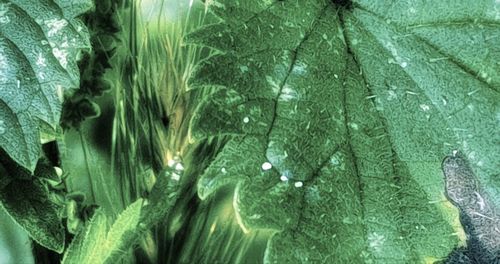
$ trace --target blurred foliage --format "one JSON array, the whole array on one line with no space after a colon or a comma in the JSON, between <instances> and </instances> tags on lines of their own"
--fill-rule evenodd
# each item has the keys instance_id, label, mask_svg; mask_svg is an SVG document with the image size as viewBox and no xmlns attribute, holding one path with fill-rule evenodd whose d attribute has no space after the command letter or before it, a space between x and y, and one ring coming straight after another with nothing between
<instances>
[{"instance_id":1,"label":"blurred foliage","mask_svg":"<svg viewBox=\"0 0 500 264\"><path fill-rule=\"evenodd\" d=\"M3 208L0 205L0 264L13 264L20 263L27 264L34 263L33 257L26 252L30 252L31 247L31 243L26 232L15 223L13 221L11 217L7 215Z\"/></svg>"}]
</instances>

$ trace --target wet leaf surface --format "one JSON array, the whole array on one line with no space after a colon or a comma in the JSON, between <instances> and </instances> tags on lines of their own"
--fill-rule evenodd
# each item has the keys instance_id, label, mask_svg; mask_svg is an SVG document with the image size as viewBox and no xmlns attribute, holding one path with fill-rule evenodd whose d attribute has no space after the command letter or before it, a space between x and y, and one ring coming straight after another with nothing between
<instances>
[{"instance_id":1,"label":"wet leaf surface","mask_svg":"<svg viewBox=\"0 0 500 264\"><path fill-rule=\"evenodd\" d=\"M491 1L466 1L459 4L448 1L353 1L352 5L340 5L324 0L306 1L212 1L211 11L220 18L220 23L207 26L191 34L187 40L195 44L213 47L221 52L201 64L192 76L191 89L213 89L212 96L200 105L192 122L192 135L195 140L213 136L231 136L231 140L200 179L198 185L200 197L205 198L226 184L237 184L234 206L244 229L260 228L277 230L268 245L265 263L321 262L326 263L421 263L444 259L464 241L462 225L456 223L458 211L447 203L441 161L455 150L460 150L465 156L481 187L495 205L500 202L500 182L494 180L499 166L498 145L500 138L497 127L500 101L498 71L500 27L498 14L499 4Z\"/></svg>"}]
</instances>

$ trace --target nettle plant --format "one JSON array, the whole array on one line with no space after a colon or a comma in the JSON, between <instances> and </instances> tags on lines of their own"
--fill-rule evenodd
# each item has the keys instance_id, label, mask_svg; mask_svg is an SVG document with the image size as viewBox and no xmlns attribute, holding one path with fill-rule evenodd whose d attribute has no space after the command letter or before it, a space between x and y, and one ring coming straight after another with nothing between
<instances>
[{"instance_id":1,"label":"nettle plant","mask_svg":"<svg viewBox=\"0 0 500 264\"><path fill-rule=\"evenodd\" d=\"M177 27L162 26L161 18L146 27L137 21L139 3L128 1L2 0L0 4L0 198L3 208L53 260L68 263L114 263L121 262L181 263L500 263L500 107L500 2L493 0L434 1L228 0L207 0L200 19L187 15L186 21L197 20L195 31L187 23ZM66 135L74 128L81 132L84 117L99 116L98 105L92 101L111 85L115 110L110 174L93 178L88 167L89 186L68 186L68 181L86 177L63 161L75 159L64 154ZM155 3L161 11L163 1Z\"/></svg>"}]
</instances>

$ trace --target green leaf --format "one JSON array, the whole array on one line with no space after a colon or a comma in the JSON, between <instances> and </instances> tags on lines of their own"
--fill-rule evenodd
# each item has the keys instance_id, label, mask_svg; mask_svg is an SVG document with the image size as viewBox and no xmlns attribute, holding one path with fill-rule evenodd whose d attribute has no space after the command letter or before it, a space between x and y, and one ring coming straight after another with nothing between
<instances>
[{"instance_id":1,"label":"green leaf","mask_svg":"<svg viewBox=\"0 0 500 264\"><path fill-rule=\"evenodd\" d=\"M266 263L296 263L315 262L338 263L423 263L446 258L456 247L464 244L464 232L457 220L458 212L445 198L441 161L456 149L464 152L482 187L497 205L500 201L500 182L495 180L500 163L497 147L500 141L499 124L500 81L496 73L500 72L500 50L496 44L500 37L499 6L492 1L465 1L458 5L451 1L353 1L352 5L340 6L328 0L298 1L211 1L211 11L220 18L220 23L202 28L188 36L188 42L216 48L220 53L201 63L192 76L191 89L217 90L199 106L191 124L191 135L197 140L213 136L232 136L230 141L197 182L200 197L205 198L228 183L237 184L234 204L243 229L260 228L277 230L267 246Z\"/></svg>"},{"instance_id":2,"label":"green leaf","mask_svg":"<svg viewBox=\"0 0 500 264\"><path fill-rule=\"evenodd\" d=\"M30 171L34 170L40 154L40 122L46 123L54 129L58 125L61 112L61 97L64 89L79 88L79 70L76 62L82 49L90 49L89 36L84 26L74 17L88 10L93 5L91 0L82 0L79 4L75 5L68 3L74 1L58 1L59 5L52 1L24 0L0 0L0 147L4 149L11 158Z\"/></svg>"},{"instance_id":3,"label":"green leaf","mask_svg":"<svg viewBox=\"0 0 500 264\"><path fill-rule=\"evenodd\" d=\"M46 159L42 158L38 161L33 177L30 172L12 160L8 158L4 152L0 150L0 202L9 214L20 226L26 230L30 237L43 246L60 253L63 251L65 237L60 215L62 209L56 202L52 200L52 195L47 188L46 180L60 180L57 176L54 168Z\"/></svg>"},{"instance_id":4,"label":"green leaf","mask_svg":"<svg viewBox=\"0 0 500 264\"><path fill-rule=\"evenodd\" d=\"M59 214L60 208L49 199L49 193L47 189L42 183L40 179L24 180L16 179L12 179L8 185L1 189L0 194L0 202L7 212L22 228L26 230L30 237L43 246L59 253L63 253L65 236L64 231Z\"/></svg>"},{"instance_id":5,"label":"green leaf","mask_svg":"<svg viewBox=\"0 0 500 264\"><path fill-rule=\"evenodd\" d=\"M78 233L74 240L69 247L64 256L63 263L93 264L102 263L117 263L125 254L123 253L131 247L131 241L136 239L140 221L141 212L144 200L140 199L129 205L112 224L110 219L102 209L97 210L95 214L87 225L85 229Z\"/></svg>"},{"instance_id":6,"label":"green leaf","mask_svg":"<svg viewBox=\"0 0 500 264\"><path fill-rule=\"evenodd\" d=\"M148 205L144 207L141 217L141 221L143 224L142 229L147 230L154 225L155 225L167 217L175 205L180 194L181 194L179 189L181 185L179 183L183 175L183 171L176 170L175 167L178 163L176 163L173 168L168 167L161 171L148 199Z\"/></svg>"},{"instance_id":7,"label":"green leaf","mask_svg":"<svg viewBox=\"0 0 500 264\"><path fill-rule=\"evenodd\" d=\"M123 257L125 252L137 243L142 235L168 215L177 200L179 193L179 182L182 172L167 167L160 175L152 190L151 194L146 203L141 199L128 206L126 210L120 214L111 227L109 218L103 210L98 210L85 229L80 232L67 250L63 262L69 264L74 263L83 264L87 263L91 264L98 263L115 263Z\"/></svg>"}]
</instances>

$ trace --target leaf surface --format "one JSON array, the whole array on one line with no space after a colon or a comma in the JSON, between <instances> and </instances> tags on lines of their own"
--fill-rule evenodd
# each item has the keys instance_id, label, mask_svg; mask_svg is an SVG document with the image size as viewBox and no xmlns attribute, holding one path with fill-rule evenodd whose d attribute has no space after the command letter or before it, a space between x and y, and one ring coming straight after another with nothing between
<instances>
[{"instance_id":1,"label":"leaf surface","mask_svg":"<svg viewBox=\"0 0 500 264\"><path fill-rule=\"evenodd\" d=\"M265 261L269 263L299 263L312 262L335 263L423 263L446 258L455 247L464 243L463 229L457 221L458 212L445 198L441 161L454 150L460 150L465 154L484 189L498 205L500 183L494 180L499 166L498 146L500 135L497 131L500 99L498 78L500 54L498 46L500 35L498 4L492 1L466 1L457 6L450 1L354 1L349 9L325 0L303 1L212 1L211 10L222 22L207 26L191 34L187 41L217 49L220 53L201 64L192 76L191 89L214 89L213 95L200 105L192 121L192 135L195 139L230 135L232 139L205 172L198 183L199 194L203 199L227 184L237 184L234 205L244 228L261 228L277 230L268 245Z\"/></svg>"},{"instance_id":2,"label":"leaf surface","mask_svg":"<svg viewBox=\"0 0 500 264\"><path fill-rule=\"evenodd\" d=\"M60 5L51 0L22 0L0 0L0 147L4 149L11 158L30 171L34 170L40 154L40 121L54 128L58 125L61 112L61 101L63 89L79 88L79 70L76 64L80 50L90 48L89 37L83 25L74 17L88 10L92 5L92 1L88 0L80 1L82 5L73 5L65 1L58 1Z\"/></svg>"},{"instance_id":3,"label":"leaf surface","mask_svg":"<svg viewBox=\"0 0 500 264\"><path fill-rule=\"evenodd\" d=\"M63 209L50 200L50 194L47 188L43 183L41 179L43 177L48 178L50 173L56 175L53 167L41 162L37 165L34 178L30 178L30 173L12 162L5 162L5 160L1 160L0 165L0 204L4 207L6 211L22 228L26 230L30 237L43 246L62 254L64 248L65 235L59 212Z\"/></svg>"},{"instance_id":4,"label":"leaf surface","mask_svg":"<svg viewBox=\"0 0 500 264\"><path fill-rule=\"evenodd\" d=\"M144 200L139 199L127 207L117 218L113 223L103 210L98 210L86 227L77 235L64 256L63 263L80 263L84 264L97 263L115 263L122 258L131 245L130 240L135 239L139 223L141 212Z\"/></svg>"},{"instance_id":5,"label":"leaf surface","mask_svg":"<svg viewBox=\"0 0 500 264\"><path fill-rule=\"evenodd\" d=\"M139 238L168 215L177 200L179 193L179 182L182 172L171 168L167 168L159 174L158 179L151 192L151 194L147 201L140 199L127 207L111 225L111 219L100 209L88 224L86 228L79 233L66 252L63 263L74 264L114 263L121 260L126 252L138 242Z\"/></svg>"}]
</instances>

